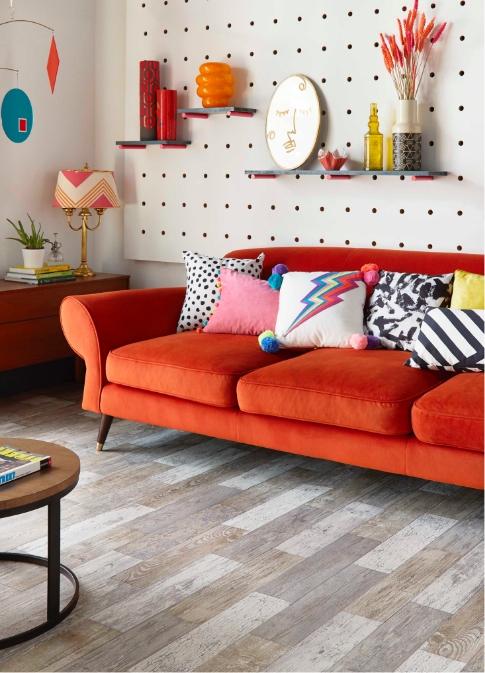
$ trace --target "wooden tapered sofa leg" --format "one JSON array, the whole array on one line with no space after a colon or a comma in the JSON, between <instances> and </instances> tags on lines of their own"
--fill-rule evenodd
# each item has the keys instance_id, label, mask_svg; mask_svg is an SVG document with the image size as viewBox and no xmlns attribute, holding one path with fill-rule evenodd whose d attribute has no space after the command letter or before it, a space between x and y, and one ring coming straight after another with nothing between
<instances>
[{"instance_id":1,"label":"wooden tapered sofa leg","mask_svg":"<svg viewBox=\"0 0 485 673\"><path fill-rule=\"evenodd\" d=\"M113 420L113 416L103 414L101 418L99 430L98 434L96 451L98 452L102 451Z\"/></svg>"}]
</instances>

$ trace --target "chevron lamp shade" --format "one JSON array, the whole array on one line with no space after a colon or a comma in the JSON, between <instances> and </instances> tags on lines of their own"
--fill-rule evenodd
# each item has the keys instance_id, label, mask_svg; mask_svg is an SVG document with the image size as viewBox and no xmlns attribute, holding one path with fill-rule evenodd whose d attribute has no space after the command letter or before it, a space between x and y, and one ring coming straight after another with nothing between
<instances>
[{"instance_id":1,"label":"chevron lamp shade","mask_svg":"<svg viewBox=\"0 0 485 673\"><path fill-rule=\"evenodd\" d=\"M69 208L96 208L103 209L120 207L114 175L112 171L80 170L63 170L59 172L53 205L54 207Z\"/></svg>"}]
</instances>

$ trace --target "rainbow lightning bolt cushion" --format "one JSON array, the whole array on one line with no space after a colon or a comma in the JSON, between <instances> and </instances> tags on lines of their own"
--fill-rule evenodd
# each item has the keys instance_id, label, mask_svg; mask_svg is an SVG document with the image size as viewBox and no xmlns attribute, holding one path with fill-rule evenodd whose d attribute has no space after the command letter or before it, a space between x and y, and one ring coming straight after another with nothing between
<instances>
[{"instance_id":1,"label":"rainbow lightning bolt cushion","mask_svg":"<svg viewBox=\"0 0 485 673\"><path fill-rule=\"evenodd\" d=\"M351 348L349 341L352 334L363 334L363 312L366 295L366 288L363 275L360 271L352 272L292 272L285 274L280 294L280 300L275 332L281 347L326 347Z\"/></svg>"}]
</instances>

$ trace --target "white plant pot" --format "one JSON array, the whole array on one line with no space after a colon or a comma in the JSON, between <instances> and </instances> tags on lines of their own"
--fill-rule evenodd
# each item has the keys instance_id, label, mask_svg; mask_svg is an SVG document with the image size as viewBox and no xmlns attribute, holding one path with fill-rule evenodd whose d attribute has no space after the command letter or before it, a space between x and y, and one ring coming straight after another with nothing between
<instances>
[{"instance_id":1,"label":"white plant pot","mask_svg":"<svg viewBox=\"0 0 485 673\"><path fill-rule=\"evenodd\" d=\"M45 249L27 249L25 247L22 251L24 264L23 264L25 268L30 268L37 269L42 268L44 263Z\"/></svg>"},{"instance_id":2,"label":"white plant pot","mask_svg":"<svg viewBox=\"0 0 485 673\"><path fill-rule=\"evenodd\" d=\"M398 100L397 115L397 122L393 127L392 131L393 135L393 169L401 171L417 171L421 170L421 127L418 123L418 108L416 99Z\"/></svg>"}]
</instances>

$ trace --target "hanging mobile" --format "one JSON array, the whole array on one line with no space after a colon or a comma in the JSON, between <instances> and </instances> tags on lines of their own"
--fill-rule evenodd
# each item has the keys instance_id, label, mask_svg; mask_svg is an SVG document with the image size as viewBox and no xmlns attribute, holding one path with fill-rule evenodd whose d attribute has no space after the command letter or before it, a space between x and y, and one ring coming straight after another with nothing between
<instances>
[{"instance_id":1,"label":"hanging mobile","mask_svg":"<svg viewBox=\"0 0 485 673\"><path fill-rule=\"evenodd\" d=\"M52 37L47 66L47 70L52 93L54 93L60 61L54 34L54 29L41 23L35 21L29 20L15 19L15 15L14 0L10 0L10 20L6 22L0 23L0 26L21 22L22 23L28 23L37 25L51 31Z\"/></svg>"},{"instance_id":2,"label":"hanging mobile","mask_svg":"<svg viewBox=\"0 0 485 673\"><path fill-rule=\"evenodd\" d=\"M32 106L29 98L26 93L19 88L18 83L19 71L11 68L0 68L0 70L7 70L17 73L17 88L11 89L5 96L1 108L1 115L2 125L6 135L12 142L19 143L23 143L30 136L33 126L34 118Z\"/></svg>"}]
</instances>

